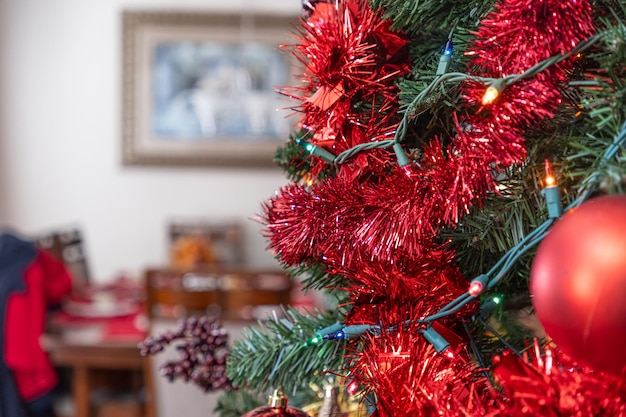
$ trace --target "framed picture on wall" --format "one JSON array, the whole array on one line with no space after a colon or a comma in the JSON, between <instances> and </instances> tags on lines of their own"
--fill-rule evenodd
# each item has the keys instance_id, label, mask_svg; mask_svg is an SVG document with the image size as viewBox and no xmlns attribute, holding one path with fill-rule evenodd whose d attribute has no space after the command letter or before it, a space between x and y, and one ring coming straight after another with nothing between
<instances>
[{"instance_id":1,"label":"framed picture on wall","mask_svg":"<svg viewBox=\"0 0 626 417\"><path fill-rule=\"evenodd\" d=\"M278 48L282 44L292 43L297 16L127 10L122 12L123 78L122 128L124 165L272 166L275 149L286 141L294 123L289 100L275 90L292 83L294 60L289 52Z\"/></svg>"}]
</instances>

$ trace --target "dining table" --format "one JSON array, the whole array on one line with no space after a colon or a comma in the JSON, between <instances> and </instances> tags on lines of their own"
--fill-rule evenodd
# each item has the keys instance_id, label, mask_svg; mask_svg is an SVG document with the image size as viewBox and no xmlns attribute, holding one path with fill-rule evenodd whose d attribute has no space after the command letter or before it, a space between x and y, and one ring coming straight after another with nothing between
<instances>
[{"instance_id":1,"label":"dining table","mask_svg":"<svg viewBox=\"0 0 626 417\"><path fill-rule=\"evenodd\" d=\"M150 382L144 376L146 358L141 355L138 346L146 337L147 321L141 296L136 293L134 287L122 288L118 285L99 286L93 285L89 288L82 288L66 300L60 308L49 313L47 329L42 338L42 346L55 367L69 369L71 395L75 417L104 417L110 415L102 410L113 410L109 413L117 417L135 417L152 416L152 410L145 409L146 405L141 396L145 384ZM96 393L111 392L110 403L102 405L103 396ZM123 403L119 402L114 407L115 398L122 398L121 393L127 394Z\"/></svg>"}]
</instances>

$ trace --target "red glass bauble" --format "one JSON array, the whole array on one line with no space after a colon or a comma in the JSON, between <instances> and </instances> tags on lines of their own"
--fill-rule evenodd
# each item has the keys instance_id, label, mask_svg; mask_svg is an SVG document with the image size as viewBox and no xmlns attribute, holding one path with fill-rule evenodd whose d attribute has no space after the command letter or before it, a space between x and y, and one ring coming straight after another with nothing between
<instances>
[{"instance_id":1,"label":"red glass bauble","mask_svg":"<svg viewBox=\"0 0 626 417\"><path fill-rule=\"evenodd\" d=\"M626 195L614 195L595 198L568 212L559 219L539 246L531 267L530 288L536 313L547 333L560 348L574 359L597 370L619 374L626 365Z\"/></svg>"},{"instance_id":2,"label":"red glass bauble","mask_svg":"<svg viewBox=\"0 0 626 417\"><path fill-rule=\"evenodd\" d=\"M268 405L258 407L246 413L241 417L311 417L305 412L296 408L288 406L288 399L284 394L283 388L277 388L273 394L269 396Z\"/></svg>"}]
</instances>

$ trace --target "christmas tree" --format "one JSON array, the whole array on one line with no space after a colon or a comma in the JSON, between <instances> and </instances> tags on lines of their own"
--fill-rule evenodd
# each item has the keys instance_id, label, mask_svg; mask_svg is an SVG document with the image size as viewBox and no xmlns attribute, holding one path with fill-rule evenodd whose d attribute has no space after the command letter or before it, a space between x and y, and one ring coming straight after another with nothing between
<instances>
[{"instance_id":1,"label":"christmas tree","mask_svg":"<svg viewBox=\"0 0 626 417\"><path fill-rule=\"evenodd\" d=\"M276 152L276 160L291 182L262 204L260 217L270 249L294 278L302 281L307 289L324 291L331 302L328 310L305 312L286 307L284 317L269 320L235 343L227 359L226 373L240 395L266 394L278 386L295 397L332 378L337 386L357 398L368 410L343 415L408 416L626 416L626 307L626 214L624 146L626 139L626 6L622 0L426 0L303 1L303 15L292 44L284 46L301 64L298 82L279 90L292 99L299 121L289 141ZM240 414L226 398L220 406L224 416Z\"/></svg>"}]
</instances>

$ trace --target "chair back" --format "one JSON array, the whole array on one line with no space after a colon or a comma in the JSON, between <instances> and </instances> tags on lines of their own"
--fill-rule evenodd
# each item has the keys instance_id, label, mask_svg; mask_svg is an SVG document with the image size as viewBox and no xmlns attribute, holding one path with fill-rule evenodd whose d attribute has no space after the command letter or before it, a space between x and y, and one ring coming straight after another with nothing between
<instances>
[{"instance_id":1,"label":"chair back","mask_svg":"<svg viewBox=\"0 0 626 417\"><path fill-rule=\"evenodd\" d=\"M69 271L75 284L85 284L89 282L91 278L86 254L85 245L82 232L79 227L66 227L43 233L36 236L33 240L37 247L46 251L52 255L58 260L64 264Z\"/></svg>"},{"instance_id":2,"label":"chair back","mask_svg":"<svg viewBox=\"0 0 626 417\"><path fill-rule=\"evenodd\" d=\"M195 255L195 266L207 266L201 264L209 264L232 267L245 264L244 243L244 230L243 225L236 221L211 222L204 220L175 220L168 223L168 237L173 257L172 262L176 266L177 257L180 265L192 261Z\"/></svg>"},{"instance_id":3,"label":"chair back","mask_svg":"<svg viewBox=\"0 0 626 417\"><path fill-rule=\"evenodd\" d=\"M280 306L289 304L291 299L292 282L285 272L273 270L213 267L206 267L187 271L173 268L164 268L148 269L145 274L146 296L146 310L148 318L179 318L194 315L208 315L225 320L263 320L270 313L276 310L280 310Z\"/></svg>"},{"instance_id":4,"label":"chair back","mask_svg":"<svg viewBox=\"0 0 626 417\"><path fill-rule=\"evenodd\" d=\"M192 315L201 315L208 314L218 317L221 310L219 306L220 298L217 280L213 277L192 272L173 269L150 269L145 272L146 296L146 311L148 319L163 318L180 318Z\"/></svg>"}]
</instances>

